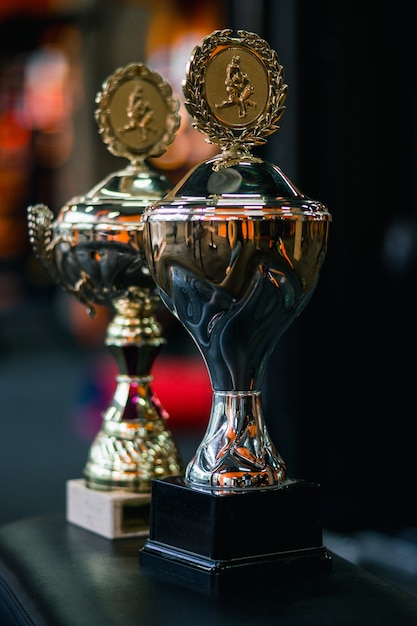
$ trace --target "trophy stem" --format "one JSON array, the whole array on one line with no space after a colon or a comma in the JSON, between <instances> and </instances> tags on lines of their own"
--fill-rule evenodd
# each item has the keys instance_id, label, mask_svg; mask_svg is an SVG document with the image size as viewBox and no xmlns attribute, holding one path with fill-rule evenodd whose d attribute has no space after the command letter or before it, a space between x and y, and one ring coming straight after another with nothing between
<instances>
[{"instance_id":1,"label":"trophy stem","mask_svg":"<svg viewBox=\"0 0 417 626\"><path fill-rule=\"evenodd\" d=\"M114 356L118 365L119 372L116 378L116 387L112 400L103 414L103 423L90 448L88 460L84 472L87 486L94 489L108 491L120 489L133 492L150 492L152 478L179 474L182 470L180 457L171 433L167 426L168 415L151 387L153 377L150 373L154 361L165 340L161 335L161 326L152 315L143 318L116 314L108 328L106 342Z\"/></svg>"},{"instance_id":2,"label":"trophy stem","mask_svg":"<svg viewBox=\"0 0 417 626\"><path fill-rule=\"evenodd\" d=\"M194 487L224 490L256 489L279 485L286 477L286 465L270 439L263 416L260 392L214 391L209 425L192 461L187 466L185 476L186 482Z\"/></svg>"}]
</instances>

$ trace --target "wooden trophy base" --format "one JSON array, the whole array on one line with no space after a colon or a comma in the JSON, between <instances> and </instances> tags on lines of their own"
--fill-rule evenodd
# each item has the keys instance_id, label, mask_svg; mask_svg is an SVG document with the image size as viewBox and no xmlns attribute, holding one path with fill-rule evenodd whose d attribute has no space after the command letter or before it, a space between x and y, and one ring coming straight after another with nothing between
<instances>
[{"instance_id":1,"label":"wooden trophy base","mask_svg":"<svg viewBox=\"0 0 417 626\"><path fill-rule=\"evenodd\" d=\"M170 477L153 481L149 537L140 553L140 563L144 568L190 585L201 590L216 590L229 589L234 586L262 586L295 577L302 577L331 570L331 558L322 543L319 485L301 480L287 480L280 486L257 490L250 490L225 494L188 488L182 477Z\"/></svg>"},{"instance_id":2,"label":"wooden trophy base","mask_svg":"<svg viewBox=\"0 0 417 626\"><path fill-rule=\"evenodd\" d=\"M84 479L67 480L66 515L67 521L109 539L115 539L149 535L149 520L151 493L144 494L127 492L120 490L106 491L94 490L87 487Z\"/></svg>"}]
</instances>

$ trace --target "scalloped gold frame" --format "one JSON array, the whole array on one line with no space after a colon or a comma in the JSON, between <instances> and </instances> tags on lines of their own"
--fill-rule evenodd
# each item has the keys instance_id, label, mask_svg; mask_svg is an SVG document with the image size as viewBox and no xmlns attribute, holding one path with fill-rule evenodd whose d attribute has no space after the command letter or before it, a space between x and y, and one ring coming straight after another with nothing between
<instances>
[{"instance_id":1,"label":"scalloped gold frame","mask_svg":"<svg viewBox=\"0 0 417 626\"><path fill-rule=\"evenodd\" d=\"M128 158L132 162L141 161L150 157L159 157L165 152L168 145L173 142L181 120L179 113L179 100L173 97L171 86L156 72L151 70L142 63L131 63L118 69L102 84L102 90L97 93L96 100L97 108L95 112L95 117L102 139L112 154ZM118 100L117 107L122 110L126 104L125 113L127 109L128 95L134 85L139 85L150 93L156 106L157 112L155 123L155 138L141 144L134 141L129 142L115 126L114 115L115 101Z\"/></svg>"}]
</instances>

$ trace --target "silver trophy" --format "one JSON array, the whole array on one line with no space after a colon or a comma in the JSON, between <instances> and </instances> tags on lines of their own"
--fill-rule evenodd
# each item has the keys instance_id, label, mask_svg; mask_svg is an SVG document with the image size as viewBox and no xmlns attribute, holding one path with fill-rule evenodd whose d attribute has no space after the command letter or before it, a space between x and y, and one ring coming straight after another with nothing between
<instances>
[{"instance_id":1,"label":"silver trophy","mask_svg":"<svg viewBox=\"0 0 417 626\"><path fill-rule=\"evenodd\" d=\"M183 86L186 107L194 119L194 127L222 150L217 156L194 167L164 199L155 202L144 214L144 244L148 265L165 306L178 318L193 338L207 366L213 390L213 399L207 430L183 477L153 481L150 536L141 552L142 565L209 587L228 586L246 573L274 576L278 571L305 570L329 567L330 558L322 543L318 485L290 477L286 465L269 436L262 409L261 391L269 358L283 335L312 297L326 252L331 217L325 206L301 193L279 167L251 154L252 147L264 144L268 135L277 130L288 91L276 53L257 34L239 30L236 38L230 30L215 31L194 49Z\"/></svg>"},{"instance_id":2,"label":"silver trophy","mask_svg":"<svg viewBox=\"0 0 417 626\"><path fill-rule=\"evenodd\" d=\"M83 480L69 481L67 499L68 519L110 537L147 530L152 478L179 474L182 470L180 456L167 423L167 414L152 388L151 368L162 346L166 343L161 325L154 315L161 303L154 280L150 275L143 250L143 212L148 205L164 196L173 187L167 178L150 167L147 158L160 156L173 140L180 123L178 101L172 97L171 87L159 75L140 63L133 63L115 71L97 95L96 119L104 142L112 154L130 159L128 166L108 176L84 196L75 197L62 208L56 218L47 206L40 204L28 207L28 229L33 249L45 268L58 284L84 304L91 315L95 314L95 305L103 305L110 310L112 318L107 328L105 342L116 359L118 370L114 395L103 414L102 425L90 448ZM113 527L114 507L120 508L117 525ZM109 526L101 527L106 516L103 508L108 507ZM137 504L141 505L142 515L134 511Z\"/></svg>"}]
</instances>

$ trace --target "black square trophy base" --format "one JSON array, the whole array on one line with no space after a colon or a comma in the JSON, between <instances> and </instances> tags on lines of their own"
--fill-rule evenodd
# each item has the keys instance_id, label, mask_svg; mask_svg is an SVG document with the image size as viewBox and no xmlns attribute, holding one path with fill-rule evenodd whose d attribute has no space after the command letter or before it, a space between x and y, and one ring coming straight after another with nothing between
<instances>
[{"instance_id":1,"label":"black square trophy base","mask_svg":"<svg viewBox=\"0 0 417 626\"><path fill-rule=\"evenodd\" d=\"M220 591L235 585L250 584L251 588L258 585L263 588L274 582L317 574L331 569L331 558L323 545L321 521L320 489L318 484L300 480L287 480L280 486L263 489L219 494L215 492L192 489L186 485L182 477L170 477L153 481L151 502L149 538L140 552L140 564L146 569L204 591Z\"/></svg>"}]
</instances>

